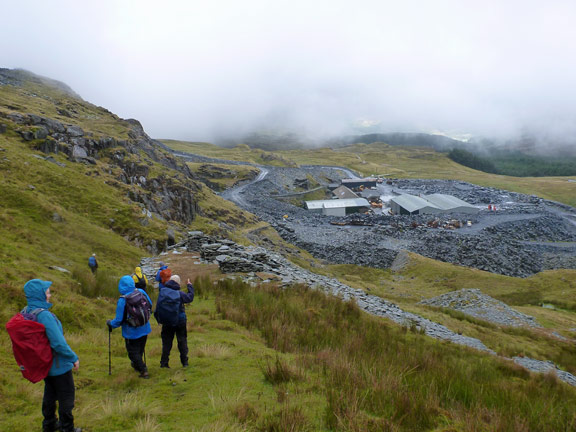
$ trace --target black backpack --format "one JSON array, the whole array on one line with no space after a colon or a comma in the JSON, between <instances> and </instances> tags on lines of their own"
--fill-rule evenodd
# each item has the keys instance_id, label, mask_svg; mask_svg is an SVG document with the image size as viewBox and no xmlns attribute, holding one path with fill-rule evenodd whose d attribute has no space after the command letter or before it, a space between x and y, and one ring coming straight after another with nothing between
<instances>
[{"instance_id":1,"label":"black backpack","mask_svg":"<svg viewBox=\"0 0 576 432\"><path fill-rule=\"evenodd\" d=\"M131 293L123 297L125 298L126 302L124 314L124 320L130 327L139 327L144 325L149 321L151 313L151 305L145 295L140 291L136 289Z\"/></svg>"},{"instance_id":2,"label":"black backpack","mask_svg":"<svg viewBox=\"0 0 576 432\"><path fill-rule=\"evenodd\" d=\"M140 277L136 274L134 272L133 276L135 276L137 280L136 284L135 282L135 287L138 288L145 289L146 287L146 283L144 277L145 276Z\"/></svg>"}]
</instances>

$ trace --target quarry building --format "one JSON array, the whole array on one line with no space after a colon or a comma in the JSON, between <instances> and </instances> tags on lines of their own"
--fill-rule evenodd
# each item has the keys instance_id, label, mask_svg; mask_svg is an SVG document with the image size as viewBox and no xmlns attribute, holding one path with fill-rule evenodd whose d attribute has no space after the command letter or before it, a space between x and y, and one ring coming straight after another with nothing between
<instances>
[{"instance_id":1,"label":"quarry building","mask_svg":"<svg viewBox=\"0 0 576 432\"><path fill-rule=\"evenodd\" d=\"M399 215L422 214L457 213L475 214L479 212L478 208L460 199L450 195L438 193L424 196L418 196L407 194L403 194L393 198L390 201L390 207L393 213Z\"/></svg>"},{"instance_id":2,"label":"quarry building","mask_svg":"<svg viewBox=\"0 0 576 432\"><path fill-rule=\"evenodd\" d=\"M306 201L305 203L308 210L316 213L320 213L326 216L345 216L349 214L367 211L370 207L369 202L363 198L351 198L347 199L319 200Z\"/></svg>"},{"instance_id":3,"label":"quarry building","mask_svg":"<svg viewBox=\"0 0 576 432\"><path fill-rule=\"evenodd\" d=\"M369 178L347 179L342 179L340 184L349 188L356 188L361 186L365 188L369 188L374 187L378 184L378 178L370 177Z\"/></svg>"},{"instance_id":4,"label":"quarry building","mask_svg":"<svg viewBox=\"0 0 576 432\"><path fill-rule=\"evenodd\" d=\"M337 199L352 199L359 198L359 195L354 192L347 187L345 186L339 186L339 187L333 190L332 193Z\"/></svg>"}]
</instances>

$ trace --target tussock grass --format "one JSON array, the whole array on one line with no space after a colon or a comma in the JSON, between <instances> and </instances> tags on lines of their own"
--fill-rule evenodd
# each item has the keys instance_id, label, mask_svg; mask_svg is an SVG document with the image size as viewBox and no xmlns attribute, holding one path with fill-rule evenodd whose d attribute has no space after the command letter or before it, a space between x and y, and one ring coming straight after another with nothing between
<instances>
[{"instance_id":1,"label":"tussock grass","mask_svg":"<svg viewBox=\"0 0 576 432\"><path fill-rule=\"evenodd\" d=\"M193 427L189 430L192 432L248 432L249 429L241 425L233 424L223 421L217 421L213 423L199 428Z\"/></svg>"},{"instance_id":2,"label":"tussock grass","mask_svg":"<svg viewBox=\"0 0 576 432\"><path fill-rule=\"evenodd\" d=\"M72 272L72 277L79 283L79 291L83 296L92 298L99 297L106 297L111 298L118 297L118 283L121 276L113 274L109 271L103 270L98 270L95 275L90 271L86 271L86 268L76 266Z\"/></svg>"},{"instance_id":3,"label":"tussock grass","mask_svg":"<svg viewBox=\"0 0 576 432\"><path fill-rule=\"evenodd\" d=\"M224 406L227 408L231 407L239 403L244 397L246 391L245 387L240 388L236 394L229 394L224 391L222 387L212 389L208 393L208 398L210 402L211 406L214 411L219 411L222 406Z\"/></svg>"},{"instance_id":4,"label":"tussock grass","mask_svg":"<svg viewBox=\"0 0 576 432\"><path fill-rule=\"evenodd\" d=\"M308 419L301 408L296 406L283 406L282 408L274 412L266 414L260 419L259 423L256 427L256 430L266 432L296 432L313 431L310 427Z\"/></svg>"},{"instance_id":5,"label":"tussock grass","mask_svg":"<svg viewBox=\"0 0 576 432\"><path fill-rule=\"evenodd\" d=\"M302 377L298 370L297 370L287 362L276 355L274 362L270 362L270 358L266 359L266 363L261 365L261 369L266 380L272 384L275 385L301 379Z\"/></svg>"},{"instance_id":6,"label":"tussock grass","mask_svg":"<svg viewBox=\"0 0 576 432\"><path fill-rule=\"evenodd\" d=\"M111 395L100 401L88 406L84 409L96 412L101 419L112 418L128 420L130 419L135 421L153 415L158 415L162 413L159 404L149 401L149 396L147 392L140 390L136 390L125 394L119 398L115 395Z\"/></svg>"},{"instance_id":7,"label":"tussock grass","mask_svg":"<svg viewBox=\"0 0 576 432\"><path fill-rule=\"evenodd\" d=\"M288 431L292 432L313 431L308 418L300 407L286 404L282 405L279 409L271 411L260 412L250 403L245 402L233 407L232 412L235 418L243 425L249 428L249 430L261 431L280 432Z\"/></svg>"},{"instance_id":8,"label":"tussock grass","mask_svg":"<svg viewBox=\"0 0 576 432\"><path fill-rule=\"evenodd\" d=\"M227 359L233 355L233 353L230 347L221 344L217 344L211 345L204 344L195 348L192 352L192 355L201 358Z\"/></svg>"},{"instance_id":9,"label":"tussock grass","mask_svg":"<svg viewBox=\"0 0 576 432\"><path fill-rule=\"evenodd\" d=\"M156 419L149 415L146 415L143 419L139 419L134 428L134 432L159 432L162 430L161 426Z\"/></svg>"},{"instance_id":10,"label":"tussock grass","mask_svg":"<svg viewBox=\"0 0 576 432\"><path fill-rule=\"evenodd\" d=\"M217 293L217 307L222 316L260 332L270 346L280 351L303 355L308 369L321 374L321 385L326 399L325 426L332 429L373 431L390 429L404 431L431 430L447 423L451 425L461 424L463 430L493 430L497 431L520 430L545 431L568 430L576 426L572 405L576 402L576 390L548 376L534 375L493 357L447 343L435 341L416 333L408 332L359 311L357 306L302 287L284 290L270 286L254 288L236 281L227 280L211 286Z\"/></svg>"}]
</instances>

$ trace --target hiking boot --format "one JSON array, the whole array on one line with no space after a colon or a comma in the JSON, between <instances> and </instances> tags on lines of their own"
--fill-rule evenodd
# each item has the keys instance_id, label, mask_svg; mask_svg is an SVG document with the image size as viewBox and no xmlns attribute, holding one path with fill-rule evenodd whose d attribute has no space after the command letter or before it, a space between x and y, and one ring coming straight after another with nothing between
<instances>
[{"instance_id":1,"label":"hiking boot","mask_svg":"<svg viewBox=\"0 0 576 432\"><path fill-rule=\"evenodd\" d=\"M182 363L182 366L185 368L189 366L188 362L184 363Z\"/></svg>"},{"instance_id":2,"label":"hiking boot","mask_svg":"<svg viewBox=\"0 0 576 432\"><path fill-rule=\"evenodd\" d=\"M161 364L160 367L163 368L170 368L168 364Z\"/></svg>"},{"instance_id":3,"label":"hiking boot","mask_svg":"<svg viewBox=\"0 0 576 432\"><path fill-rule=\"evenodd\" d=\"M61 426L60 421L56 421L52 420L54 421L48 422L44 421L42 431L45 432L56 432L61 430Z\"/></svg>"},{"instance_id":4,"label":"hiking boot","mask_svg":"<svg viewBox=\"0 0 576 432\"><path fill-rule=\"evenodd\" d=\"M139 374L139 378L147 379L151 378L149 376L149 373L146 371L144 371Z\"/></svg>"}]
</instances>

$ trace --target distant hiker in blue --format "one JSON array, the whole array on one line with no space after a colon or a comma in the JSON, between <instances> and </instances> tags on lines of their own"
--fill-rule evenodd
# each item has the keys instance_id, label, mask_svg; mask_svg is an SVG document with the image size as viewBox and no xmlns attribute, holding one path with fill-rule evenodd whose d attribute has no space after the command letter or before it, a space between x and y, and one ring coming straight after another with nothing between
<instances>
[{"instance_id":1,"label":"distant hiker in blue","mask_svg":"<svg viewBox=\"0 0 576 432\"><path fill-rule=\"evenodd\" d=\"M184 304L191 303L194 299L194 289L192 284L188 278L187 283L187 293L180 291L180 277L177 275L173 275L160 290L155 316L157 320L162 326L161 334L162 344L162 353L160 365L164 368L169 368L169 358L173 343L174 337L176 334L178 348L180 355L180 360L183 367L188 366L187 322Z\"/></svg>"},{"instance_id":2,"label":"distant hiker in blue","mask_svg":"<svg viewBox=\"0 0 576 432\"><path fill-rule=\"evenodd\" d=\"M37 309L45 309L37 315L37 321L45 326L48 339L53 352L53 363L48 375L44 380L45 384L42 408L43 418L43 432L50 432L59 431L66 432L80 432L81 428L75 428L72 412L75 400L75 389L72 370L79 370L79 358L67 343L63 333L62 324L54 314L48 310L53 306L49 302L51 297L50 288L53 282L37 279L32 279L23 286L27 301L26 313L31 313ZM59 423L56 414L56 401L58 405Z\"/></svg>"},{"instance_id":3,"label":"distant hiker in blue","mask_svg":"<svg viewBox=\"0 0 576 432\"><path fill-rule=\"evenodd\" d=\"M93 274L96 274L98 268L98 264L95 253L93 253L92 256L89 257L88 264Z\"/></svg>"},{"instance_id":4,"label":"distant hiker in blue","mask_svg":"<svg viewBox=\"0 0 576 432\"><path fill-rule=\"evenodd\" d=\"M122 326L122 335L125 339L126 349L133 368L140 373L139 377L144 378L149 378L148 370L143 358L147 337L151 330L149 319L152 302L146 292L140 289L136 288L132 276L126 275L120 279L118 288L121 295L117 302L116 315L114 319L106 321L110 331L115 328ZM136 302L132 305L132 299ZM147 317L143 315L147 313Z\"/></svg>"},{"instance_id":5,"label":"distant hiker in blue","mask_svg":"<svg viewBox=\"0 0 576 432\"><path fill-rule=\"evenodd\" d=\"M158 283L159 285L158 287L159 289L164 287L164 285L162 281L162 277L161 273L169 267L162 262L160 262L160 267L156 274L155 279Z\"/></svg>"}]
</instances>

